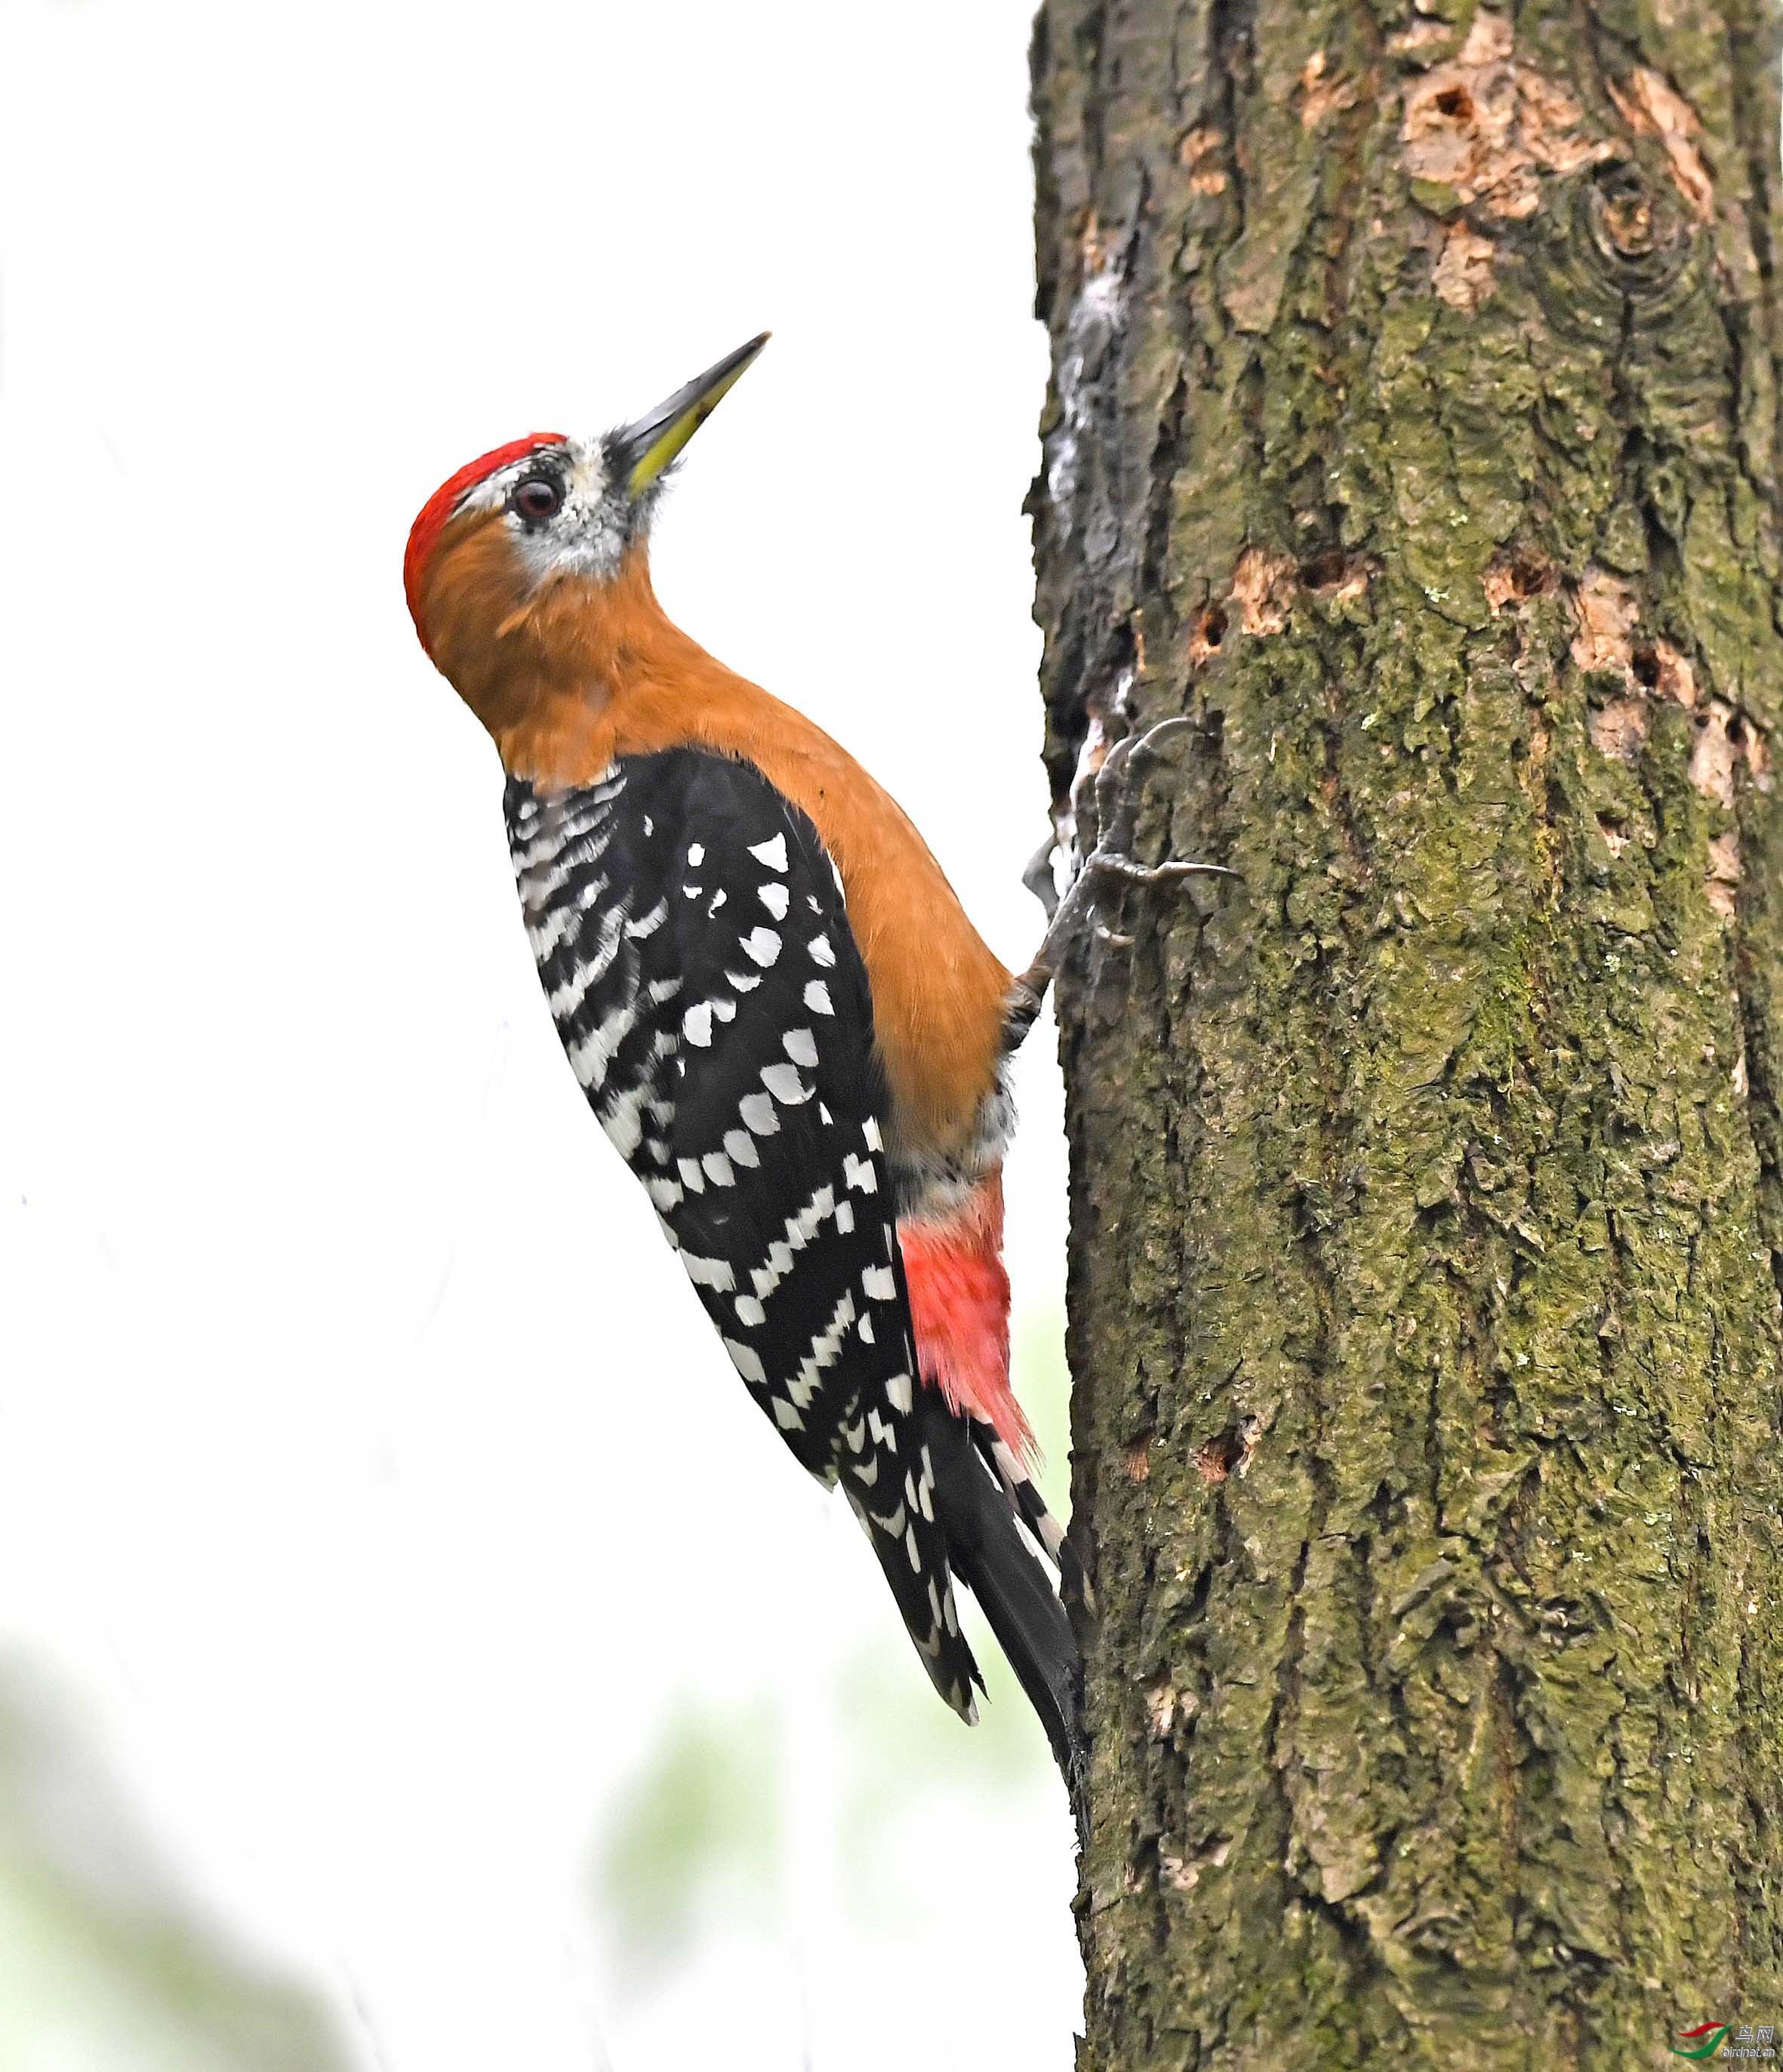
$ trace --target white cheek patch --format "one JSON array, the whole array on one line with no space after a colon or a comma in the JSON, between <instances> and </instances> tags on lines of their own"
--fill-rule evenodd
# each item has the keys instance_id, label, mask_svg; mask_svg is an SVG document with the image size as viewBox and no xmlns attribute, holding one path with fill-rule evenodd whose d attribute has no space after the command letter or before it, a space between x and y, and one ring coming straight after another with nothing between
<instances>
[{"instance_id":1,"label":"white cheek patch","mask_svg":"<svg viewBox=\"0 0 1783 2072\"><path fill-rule=\"evenodd\" d=\"M495 472L467 491L455 508L454 516L478 511L501 510L516 554L536 586L560 574L580 574L605 581L616 575L628 542L627 506L622 491L609 483L599 444L570 442L562 449L571 458L565 503L555 517L541 527L528 527L517 515L503 509L515 486L536 470L536 456L528 456Z\"/></svg>"}]
</instances>

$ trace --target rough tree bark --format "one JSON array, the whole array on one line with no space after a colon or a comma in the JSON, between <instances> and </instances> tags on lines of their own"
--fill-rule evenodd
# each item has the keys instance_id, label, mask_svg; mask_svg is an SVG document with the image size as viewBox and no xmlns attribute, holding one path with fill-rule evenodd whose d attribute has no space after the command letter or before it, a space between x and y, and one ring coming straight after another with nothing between
<instances>
[{"instance_id":1,"label":"rough tree bark","mask_svg":"<svg viewBox=\"0 0 1783 2072\"><path fill-rule=\"evenodd\" d=\"M1180 713L1194 723L1130 768L1133 849L1231 864L1243 881L1113 888L1060 989L1074 1167L1071 1290L1077 1503L1101 1604L1091 1655L1094 1821L1079 1907L1089 1979L1087 2069L1664 2064L1668 2031L1704 2018L1783 2025L1783 1593L1779 1590L1779 1275L1783 1251L1783 831L1770 772L1783 693L1779 607L1777 7L1768 0L1527 0L1511 11L1434 0L1048 0L1036 32L1040 302L1055 349L1035 521L1050 765L1062 816L1107 742Z\"/></svg>"}]
</instances>

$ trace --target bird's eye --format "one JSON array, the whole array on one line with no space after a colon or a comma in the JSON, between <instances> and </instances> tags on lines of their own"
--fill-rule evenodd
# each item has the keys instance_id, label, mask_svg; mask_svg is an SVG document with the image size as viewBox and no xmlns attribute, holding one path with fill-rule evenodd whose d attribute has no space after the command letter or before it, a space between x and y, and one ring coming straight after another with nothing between
<instances>
[{"instance_id":1,"label":"bird's eye","mask_svg":"<svg viewBox=\"0 0 1783 2072\"><path fill-rule=\"evenodd\" d=\"M540 521L552 518L561 508L565 493L557 483L544 477L534 477L520 483L510 495L510 508L527 520Z\"/></svg>"}]
</instances>

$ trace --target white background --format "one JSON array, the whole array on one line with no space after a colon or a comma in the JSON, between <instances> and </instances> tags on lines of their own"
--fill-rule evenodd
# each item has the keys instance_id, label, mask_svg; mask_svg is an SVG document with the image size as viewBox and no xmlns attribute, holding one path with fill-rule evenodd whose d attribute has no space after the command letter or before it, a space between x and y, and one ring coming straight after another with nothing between
<instances>
[{"instance_id":1,"label":"white background","mask_svg":"<svg viewBox=\"0 0 1783 2072\"><path fill-rule=\"evenodd\" d=\"M1069 2063L1079 1980L1067 1829L1037 1732L1005 1694L988 1765L929 1697L852 1523L807 1484L736 1383L561 1058L515 911L489 743L416 647L401 602L400 565L409 524L440 479L471 455L536 428L590 431L634 415L744 337L770 326L769 350L700 435L663 512L654 561L669 611L716 653L811 713L869 763L913 812L995 948L1025 960L1040 922L1020 864L1045 831L1030 574L1021 502L1037 461L1046 342L1032 315L1026 5L203 5L203 0L18 0L0 10L0 1656L70 1692L173 1877L257 1960L329 1994L350 2061L401 2072ZM792 1811L774 1831L785 1906L735 1879L647 1976L595 1866L675 1724L764 1709ZM1056 1337L1063 1226L1051 1034L1041 1030L1024 1066L1025 1133L1010 1174L1018 1316ZM903 1722L925 1779L898 1816L895 1889L852 1889L839 1837L846 1795L895 1797L901 1724L865 1777L842 1690L864 1660ZM146 2063L0 2010L6 2063L22 2072Z\"/></svg>"}]
</instances>

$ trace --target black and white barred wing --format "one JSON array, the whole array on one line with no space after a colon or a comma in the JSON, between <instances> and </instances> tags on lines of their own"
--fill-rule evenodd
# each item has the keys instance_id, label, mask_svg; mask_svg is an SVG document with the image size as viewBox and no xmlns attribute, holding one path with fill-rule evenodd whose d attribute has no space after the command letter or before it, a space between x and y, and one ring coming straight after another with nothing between
<instances>
[{"instance_id":1,"label":"black and white barred wing","mask_svg":"<svg viewBox=\"0 0 1783 2072\"><path fill-rule=\"evenodd\" d=\"M914 1412L916 1361L880 1126L883 1105L867 980L835 870L811 824L750 765L705 752L678 750L622 760L595 786L549 798L509 785L508 827L528 927L566 1052L604 1128L643 1182L738 1372L803 1466L828 1482L839 1479L865 1527L933 1679L949 1702L969 1715L975 1667L957 1627L945 1532L935 1512L935 1463Z\"/></svg>"}]
</instances>

